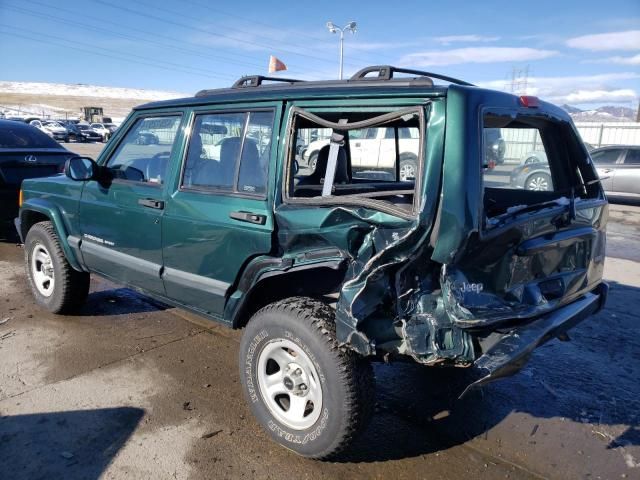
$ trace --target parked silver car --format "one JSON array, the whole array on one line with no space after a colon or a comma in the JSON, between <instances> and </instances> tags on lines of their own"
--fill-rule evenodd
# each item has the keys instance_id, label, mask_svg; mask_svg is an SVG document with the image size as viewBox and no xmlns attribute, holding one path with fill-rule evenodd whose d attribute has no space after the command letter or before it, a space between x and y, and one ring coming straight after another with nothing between
<instances>
[{"instance_id":1,"label":"parked silver car","mask_svg":"<svg viewBox=\"0 0 640 480\"><path fill-rule=\"evenodd\" d=\"M609 146L592 150L590 154L602 182L603 187L609 197L630 200L640 200L640 146ZM544 152L537 152L536 156L528 154L521 165L512 170L510 177L510 184L512 188L518 188L528 190L548 190L552 188L551 174Z\"/></svg>"},{"instance_id":2,"label":"parked silver car","mask_svg":"<svg viewBox=\"0 0 640 480\"><path fill-rule=\"evenodd\" d=\"M604 147L591 152L591 156L597 169L598 174L602 180L603 187L609 197L630 200L640 200L640 146L614 146L610 147Z\"/></svg>"}]
</instances>

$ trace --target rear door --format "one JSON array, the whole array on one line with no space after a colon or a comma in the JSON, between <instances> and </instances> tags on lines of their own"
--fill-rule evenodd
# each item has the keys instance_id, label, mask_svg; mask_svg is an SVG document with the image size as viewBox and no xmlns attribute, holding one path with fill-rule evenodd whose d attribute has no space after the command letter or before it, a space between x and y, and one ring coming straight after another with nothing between
<instances>
[{"instance_id":1,"label":"rear door","mask_svg":"<svg viewBox=\"0 0 640 480\"><path fill-rule=\"evenodd\" d=\"M140 114L129 121L127 130L116 147L111 149L99 162L109 170L112 179L109 183L87 182L83 190L79 210L80 229L82 236L81 249L85 264L92 270L103 274L119 282L139 287L154 293L164 294L164 288L160 274L162 266L161 233L163 216L166 203L166 182L171 164L177 161L182 119L182 114L174 112L150 115ZM158 138L158 143L141 145L139 141L140 132L150 132Z\"/></svg>"},{"instance_id":2,"label":"rear door","mask_svg":"<svg viewBox=\"0 0 640 480\"><path fill-rule=\"evenodd\" d=\"M636 148L628 148L625 152L622 162L616 165L615 177L613 179L613 186L612 190L621 194L629 195L640 196L640 147Z\"/></svg>"},{"instance_id":3,"label":"rear door","mask_svg":"<svg viewBox=\"0 0 640 480\"><path fill-rule=\"evenodd\" d=\"M274 133L274 123L280 119L281 105L273 103L254 107L239 107L232 110L195 110L191 123L189 144L182 162L182 167L167 203L162 226L164 266L163 277L167 295L174 300L208 314L222 318L226 299L238 275L251 257L271 252L273 223L269 185L274 183L272 163L277 147L277 137Z\"/></svg>"}]
</instances>

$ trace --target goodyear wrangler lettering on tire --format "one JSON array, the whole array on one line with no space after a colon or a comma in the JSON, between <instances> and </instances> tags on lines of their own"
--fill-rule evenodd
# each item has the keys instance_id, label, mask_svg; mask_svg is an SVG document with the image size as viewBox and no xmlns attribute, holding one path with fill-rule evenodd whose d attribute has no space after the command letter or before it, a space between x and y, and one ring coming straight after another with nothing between
<instances>
[{"instance_id":1,"label":"goodyear wrangler lettering on tire","mask_svg":"<svg viewBox=\"0 0 640 480\"><path fill-rule=\"evenodd\" d=\"M258 398L255 389L252 372L252 364L255 353L257 347L261 341L268 337L268 333L264 330L255 336L251 343L249 347L248 353L245 364L246 368L245 372L248 380L247 383L247 387L251 401L252 402L257 402Z\"/></svg>"}]
</instances>

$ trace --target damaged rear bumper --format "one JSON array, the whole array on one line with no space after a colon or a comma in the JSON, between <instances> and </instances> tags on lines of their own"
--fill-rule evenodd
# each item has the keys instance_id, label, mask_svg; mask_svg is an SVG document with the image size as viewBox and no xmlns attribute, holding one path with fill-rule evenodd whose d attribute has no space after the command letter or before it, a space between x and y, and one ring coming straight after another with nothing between
<instances>
[{"instance_id":1,"label":"damaged rear bumper","mask_svg":"<svg viewBox=\"0 0 640 480\"><path fill-rule=\"evenodd\" d=\"M605 304L609 286L603 282L595 289L578 300L538 319L523 327L515 328L506 334L483 353L474 363L473 367L484 375L465 389L461 396L462 397L472 389L503 377L509 376L514 374L524 367L534 350L551 339L560 336L585 319L601 310Z\"/></svg>"}]
</instances>

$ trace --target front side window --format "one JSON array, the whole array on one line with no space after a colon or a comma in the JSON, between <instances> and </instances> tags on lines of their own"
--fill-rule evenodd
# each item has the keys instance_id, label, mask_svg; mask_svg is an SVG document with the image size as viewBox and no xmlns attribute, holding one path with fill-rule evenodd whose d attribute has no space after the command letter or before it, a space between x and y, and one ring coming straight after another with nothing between
<instances>
[{"instance_id":1,"label":"front side window","mask_svg":"<svg viewBox=\"0 0 640 480\"><path fill-rule=\"evenodd\" d=\"M261 111L255 112L220 113L197 115L192 132L184 168L182 187L198 189L210 189L262 195L266 192L267 174L274 116L274 111Z\"/></svg>"},{"instance_id":2,"label":"front side window","mask_svg":"<svg viewBox=\"0 0 640 480\"><path fill-rule=\"evenodd\" d=\"M126 134L124 138L106 164L115 179L160 185L165 182L170 158L175 142L181 119L178 115L138 118Z\"/></svg>"}]
</instances>

